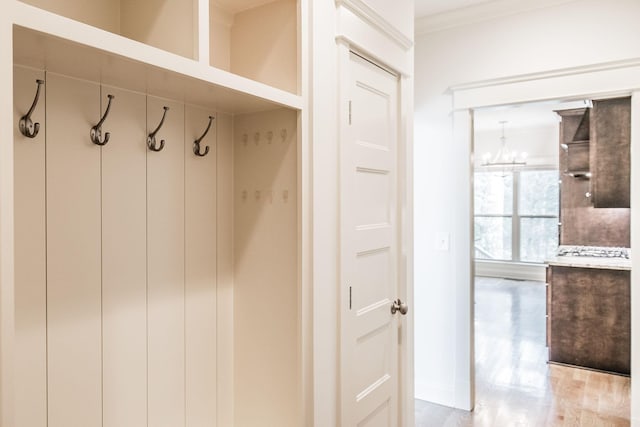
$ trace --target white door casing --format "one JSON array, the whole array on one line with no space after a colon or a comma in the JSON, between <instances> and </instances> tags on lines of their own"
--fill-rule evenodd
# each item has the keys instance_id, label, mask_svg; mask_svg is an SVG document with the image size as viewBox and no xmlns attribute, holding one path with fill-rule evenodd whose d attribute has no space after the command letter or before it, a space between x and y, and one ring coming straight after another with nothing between
<instances>
[{"instance_id":1,"label":"white door casing","mask_svg":"<svg viewBox=\"0 0 640 427\"><path fill-rule=\"evenodd\" d=\"M343 427L360 426L397 426L399 418L399 330L402 318L400 313L392 314L390 308L399 295L398 160L397 156L398 136L398 77L345 48L340 58L341 79L340 96L341 106L346 109L340 117L340 221L341 371L341 418Z\"/></svg>"}]
</instances>

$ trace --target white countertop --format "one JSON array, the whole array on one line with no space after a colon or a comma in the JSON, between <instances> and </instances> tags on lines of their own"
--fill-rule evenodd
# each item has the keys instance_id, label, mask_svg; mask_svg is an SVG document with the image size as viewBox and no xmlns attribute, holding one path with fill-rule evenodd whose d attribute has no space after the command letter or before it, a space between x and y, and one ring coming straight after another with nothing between
<instances>
[{"instance_id":1,"label":"white countertop","mask_svg":"<svg viewBox=\"0 0 640 427\"><path fill-rule=\"evenodd\" d=\"M552 266L560 266L586 268L607 269L622 270L631 270L631 260L624 258L589 257L573 256L558 256L545 260L545 263Z\"/></svg>"}]
</instances>

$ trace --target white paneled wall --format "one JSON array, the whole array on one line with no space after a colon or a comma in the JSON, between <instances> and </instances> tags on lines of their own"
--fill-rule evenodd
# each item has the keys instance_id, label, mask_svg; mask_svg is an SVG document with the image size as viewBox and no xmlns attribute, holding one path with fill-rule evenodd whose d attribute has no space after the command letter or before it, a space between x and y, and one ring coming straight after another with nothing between
<instances>
[{"instance_id":1,"label":"white paneled wall","mask_svg":"<svg viewBox=\"0 0 640 427\"><path fill-rule=\"evenodd\" d=\"M47 300L48 427L97 427L102 425L102 382L101 225L101 198L100 148L91 143L87 132L100 116L100 86L95 83L72 79L48 73L46 83L46 205L47 227Z\"/></svg>"},{"instance_id":2,"label":"white paneled wall","mask_svg":"<svg viewBox=\"0 0 640 427\"><path fill-rule=\"evenodd\" d=\"M217 289L216 230L217 172L216 168L217 150L216 140L218 125L214 120L209 131L200 142L200 154L204 154L207 146L209 151L205 156L195 156L192 143L204 133L211 115L208 111L187 105L185 115L185 243L185 341L186 427L214 426L217 416L217 358L216 347Z\"/></svg>"},{"instance_id":3,"label":"white paneled wall","mask_svg":"<svg viewBox=\"0 0 640 427\"><path fill-rule=\"evenodd\" d=\"M40 98L32 116L32 121L40 124L40 131L33 140L23 136L14 126L14 172L15 186L22 190L15 192L15 282L21 284L15 288L15 312L16 350L20 357L16 358L16 383L15 414L17 426L46 427L47 421L46 299L46 252L45 181L45 136L46 132L45 119L45 89L41 88ZM16 67L14 74L14 120L15 124L28 111L36 92L36 79L44 80L44 72Z\"/></svg>"},{"instance_id":4,"label":"white paneled wall","mask_svg":"<svg viewBox=\"0 0 640 427\"><path fill-rule=\"evenodd\" d=\"M148 392L149 426L172 427L183 425L185 416L185 341L184 232L184 148L182 144L184 129L184 107L179 103L152 97L147 97L147 132L153 132L161 121L165 106L169 107L164 124L156 136L157 147L165 140L163 151L147 151L147 234L148 362Z\"/></svg>"},{"instance_id":5,"label":"white paneled wall","mask_svg":"<svg viewBox=\"0 0 640 427\"><path fill-rule=\"evenodd\" d=\"M234 354L235 418L237 426L258 426L299 427L299 381L298 330L299 306L297 258L298 249L297 204L297 151L296 112L282 110L238 116L234 123L234 193L235 272L234 295Z\"/></svg>"},{"instance_id":6,"label":"white paneled wall","mask_svg":"<svg viewBox=\"0 0 640 427\"><path fill-rule=\"evenodd\" d=\"M301 388L298 272L298 113L287 109L232 116L170 100L47 72L43 93L33 116L42 126L34 140L15 132L16 251L17 427L105 427L298 426L301 415L298 401ZM15 67L15 124L32 103L37 79L45 79L44 71ZM108 95L114 96L101 136L111 135L105 146L95 145L88 134L108 108ZM160 124L165 107L169 107L163 124L156 134L157 151L149 149L147 135ZM201 157L194 153L194 141L205 133L211 115L213 122L200 144Z\"/></svg>"},{"instance_id":7,"label":"white paneled wall","mask_svg":"<svg viewBox=\"0 0 640 427\"><path fill-rule=\"evenodd\" d=\"M110 141L101 149L102 187L102 317L103 367L103 427L130 427L147 425L147 403L147 296L146 245L147 241L146 222L146 155L147 149L145 144L146 102L145 95L103 86L101 96L103 114L107 105L107 94L114 94L113 105L103 126L103 132L110 132Z\"/></svg>"}]
</instances>

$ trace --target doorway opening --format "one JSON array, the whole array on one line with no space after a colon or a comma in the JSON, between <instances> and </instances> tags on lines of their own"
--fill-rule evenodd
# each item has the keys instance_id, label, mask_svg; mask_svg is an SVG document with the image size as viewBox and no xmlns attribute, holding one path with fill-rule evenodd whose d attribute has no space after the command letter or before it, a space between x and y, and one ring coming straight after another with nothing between
<instances>
[{"instance_id":1,"label":"doorway opening","mask_svg":"<svg viewBox=\"0 0 640 427\"><path fill-rule=\"evenodd\" d=\"M562 141L562 111L590 110L592 101L580 100L569 102L555 101L476 109L473 113L473 129L476 166L473 172L473 246L475 270L474 293L475 309L475 410L471 413L416 401L416 425L463 425L481 419L492 425L509 425L519 421L528 425L551 425L560 417L576 419L576 424L605 422L614 425L628 425L630 417L630 379L623 376L549 363L549 301L547 265L557 257L561 243L569 243L573 246L624 246L606 241L589 241L584 245L563 233L561 213L568 191L582 191L581 197L589 199L589 177L568 172L566 141ZM483 167L479 159L492 158L501 143L501 122L507 122L505 134L510 150L527 153L526 165Z\"/></svg>"}]
</instances>

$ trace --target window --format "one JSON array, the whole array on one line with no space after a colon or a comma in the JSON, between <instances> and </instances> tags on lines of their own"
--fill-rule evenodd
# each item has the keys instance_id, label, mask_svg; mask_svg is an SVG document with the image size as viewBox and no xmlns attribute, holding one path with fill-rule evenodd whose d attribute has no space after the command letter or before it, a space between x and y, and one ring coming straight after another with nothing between
<instances>
[{"instance_id":1,"label":"window","mask_svg":"<svg viewBox=\"0 0 640 427\"><path fill-rule=\"evenodd\" d=\"M475 255L477 259L485 259L530 262L540 262L556 253L558 242L558 224L559 198L558 171L550 169L528 169L515 171L481 171L475 173L474 197L475 209L474 221L475 225Z\"/></svg>"}]
</instances>

